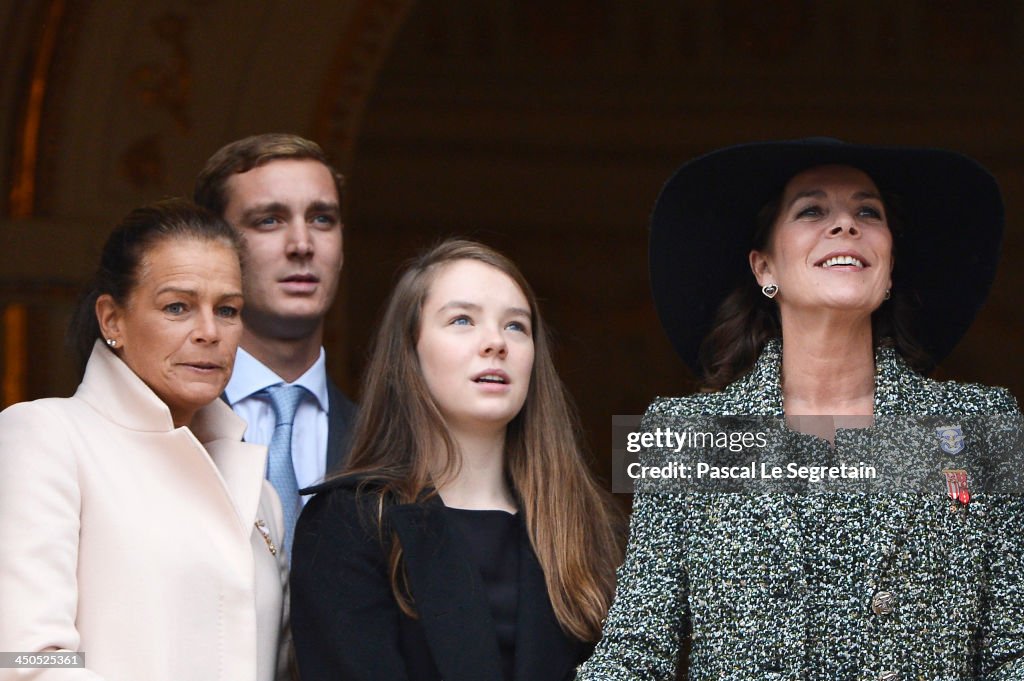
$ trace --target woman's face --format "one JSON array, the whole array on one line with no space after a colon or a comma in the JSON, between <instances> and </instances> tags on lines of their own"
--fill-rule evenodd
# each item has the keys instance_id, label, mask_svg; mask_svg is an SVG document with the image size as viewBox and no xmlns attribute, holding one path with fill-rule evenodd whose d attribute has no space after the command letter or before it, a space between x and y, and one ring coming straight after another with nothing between
<instances>
[{"instance_id":1,"label":"woman's face","mask_svg":"<svg viewBox=\"0 0 1024 681\"><path fill-rule=\"evenodd\" d=\"M509 276L494 267L475 260L463 259L444 266L435 276L424 301L417 350L420 367L428 388L451 430L465 432L488 432L502 430L519 413L527 396L534 359L534 348L530 307L521 289Z\"/></svg>"},{"instance_id":2,"label":"woman's face","mask_svg":"<svg viewBox=\"0 0 1024 681\"><path fill-rule=\"evenodd\" d=\"M168 238L158 242L141 259L135 287L122 307L107 294L97 301L97 312L104 338L116 340L116 353L156 394L169 408L176 427L189 425L195 412L220 396L230 376L242 329L240 313L243 304L240 266L237 254L228 244L218 241Z\"/></svg>"},{"instance_id":3,"label":"woman's face","mask_svg":"<svg viewBox=\"0 0 1024 681\"><path fill-rule=\"evenodd\" d=\"M783 320L793 313L822 311L827 309L863 312L867 316L881 305L887 289L891 288L892 256L892 238L880 193L871 178L862 171L848 166L829 165L812 168L795 175L786 185L767 249L750 253L750 264L760 285L775 284L780 288L776 298Z\"/></svg>"}]
</instances>

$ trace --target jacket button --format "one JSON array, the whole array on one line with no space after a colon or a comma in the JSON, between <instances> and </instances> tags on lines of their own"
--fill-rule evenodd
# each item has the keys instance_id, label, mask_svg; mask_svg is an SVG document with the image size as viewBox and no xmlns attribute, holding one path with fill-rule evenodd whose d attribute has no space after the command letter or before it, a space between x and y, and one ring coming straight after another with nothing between
<instances>
[{"instance_id":1,"label":"jacket button","mask_svg":"<svg viewBox=\"0 0 1024 681\"><path fill-rule=\"evenodd\" d=\"M885 591L878 591L872 599L871 604L872 611L877 615L887 615L893 612L895 605L895 597L891 592Z\"/></svg>"},{"instance_id":2,"label":"jacket button","mask_svg":"<svg viewBox=\"0 0 1024 681\"><path fill-rule=\"evenodd\" d=\"M892 671L881 671L879 674L879 681L899 681L899 676L896 672Z\"/></svg>"}]
</instances>

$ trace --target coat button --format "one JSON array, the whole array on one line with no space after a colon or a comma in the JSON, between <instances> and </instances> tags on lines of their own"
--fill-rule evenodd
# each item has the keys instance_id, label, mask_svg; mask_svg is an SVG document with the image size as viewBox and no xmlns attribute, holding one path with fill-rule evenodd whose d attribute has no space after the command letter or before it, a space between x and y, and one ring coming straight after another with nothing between
<instances>
[{"instance_id":1,"label":"coat button","mask_svg":"<svg viewBox=\"0 0 1024 681\"><path fill-rule=\"evenodd\" d=\"M892 671L881 671L879 674L879 681L899 681L899 676L896 672Z\"/></svg>"},{"instance_id":2,"label":"coat button","mask_svg":"<svg viewBox=\"0 0 1024 681\"><path fill-rule=\"evenodd\" d=\"M878 591L872 599L871 604L872 611L877 615L887 615L893 612L895 605L895 597L891 592L885 591Z\"/></svg>"}]
</instances>

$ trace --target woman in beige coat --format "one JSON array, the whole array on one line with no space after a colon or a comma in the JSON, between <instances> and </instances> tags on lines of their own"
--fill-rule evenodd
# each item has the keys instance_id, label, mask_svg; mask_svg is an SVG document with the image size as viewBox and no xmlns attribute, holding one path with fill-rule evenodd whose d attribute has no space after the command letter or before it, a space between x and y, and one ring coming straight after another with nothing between
<instances>
[{"instance_id":1,"label":"woman in beige coat","mask_svg":"<svg viewBox=\"0 0 1024 681\"><path fill-rule=\"evenodd\" d=\"M83 380L73 397L18 404L0 414L0 651L27 653L82 652L84 667L0 669L0 679L211 680L268 681L283 676L282 636L287 567L278 548L282 522L279 502L264 478L265 448L242 442L245 424L218 398L229 377L241 331L241 282L237 236L226 223L189 203L175 200L132 211L105 245L94 291L83 303L75 337L88 360ZM36 656L22 663L22 667L67 656Z\"/></svg>"}]
</instances>

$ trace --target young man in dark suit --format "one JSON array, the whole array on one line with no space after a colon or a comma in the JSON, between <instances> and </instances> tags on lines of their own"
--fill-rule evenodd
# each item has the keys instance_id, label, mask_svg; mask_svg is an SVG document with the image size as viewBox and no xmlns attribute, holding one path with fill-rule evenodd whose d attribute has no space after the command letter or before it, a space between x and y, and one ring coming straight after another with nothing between
<instances>
[{"instance_id":1,"label":"young man in dark suit","mask_svg":"<svg viewBox=\"0 0 1024 681\"><path fill-rule=\"evenodd\" d=\"M221 216L241 233L245 246L243 319L245 327L231 380L224 393L227 401L249 424L244 439L271 447L270 477L285 507L286 525L292 525L303 500L296 491L316 483L340 466L347 451L350 431L354 422L355 406L327 376L322 343L325 317L337 291L343 260L343 226L341 220L342 177L328 162L323 150L314 142L289 134L262 134L231 142L212 155L196 179L194 201ZM296 403L290 437L274 430L282 428L281 409L275 394L291 385L291 402ZM290 456L293 470L274 476L275 448Z\"/></svg>"}]
</instances>

